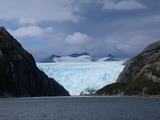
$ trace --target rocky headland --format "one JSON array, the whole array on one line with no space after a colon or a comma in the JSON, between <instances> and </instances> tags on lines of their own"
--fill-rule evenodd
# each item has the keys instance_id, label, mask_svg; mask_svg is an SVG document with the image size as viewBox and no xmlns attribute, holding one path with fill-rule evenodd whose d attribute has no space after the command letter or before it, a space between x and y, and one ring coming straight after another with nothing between
<instances>
[{"instance_id":1,"label":"rocky headland","mask_svg":"<svg viewBox=\"0 0 160 120\"><path fill-rule=\"evenodd\" d=\"M8 33L4 27L0 27L0 96L5 97L19 97L38 96L69 96L69 92L66 90L52 78L48 78L48 76L37 68L35 61L31 54L26 51L26 50L22 48L21 44Z\"/></svg>"},{"instance_id":2,"label":"rocky headland","mask_svg":"<svg viewBox=\"0 0 160 120\"><path fill-rule=\"evenodd\" d=\"M116 81L116 83L111 84L104 87L96 92L96 95L132 95L145 96L156 95L160 95L160 41L156 41L158 42L153 43L148 46L139 54L133 58L129 60L124 63L125 67L121 73Z\"/></svg>"}]
</instances>

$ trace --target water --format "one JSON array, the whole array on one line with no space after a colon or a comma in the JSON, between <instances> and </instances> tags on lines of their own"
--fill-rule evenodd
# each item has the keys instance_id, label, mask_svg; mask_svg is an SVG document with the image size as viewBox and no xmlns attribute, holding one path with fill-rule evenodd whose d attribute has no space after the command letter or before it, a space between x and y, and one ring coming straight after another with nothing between
<instances>
[{"instance_id":1,"label":"water","mask_svg":"<svg viewBox=\"0 0 160 120\"><path fill-rule=\"evenodd\" d=\"M160 120L160 113L159 115L160 107L160 98L152 98L130 97L47 97L45 98L8 98L0 99L0 120Z\"/></svg>"}]
</instances>

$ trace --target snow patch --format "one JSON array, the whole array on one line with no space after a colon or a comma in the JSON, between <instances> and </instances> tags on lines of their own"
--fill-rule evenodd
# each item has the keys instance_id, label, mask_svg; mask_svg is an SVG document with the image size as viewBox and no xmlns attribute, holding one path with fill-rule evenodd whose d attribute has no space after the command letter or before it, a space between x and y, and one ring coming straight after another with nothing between
<instances>
[{"instance_id":1,"label":"snow patch","mask_svg":"<svg viewBox=\"0 0 160 120\"><path fill-rule=\"evenodd\" d=\"M84 56L75 57L71 57L67 56L58 58L53 58L53 61L56 62L72 62L70 61L75 62L91 62L91 58L92 60L91 56L87 55L82 55Z\"/></svg>"}]
</instances>

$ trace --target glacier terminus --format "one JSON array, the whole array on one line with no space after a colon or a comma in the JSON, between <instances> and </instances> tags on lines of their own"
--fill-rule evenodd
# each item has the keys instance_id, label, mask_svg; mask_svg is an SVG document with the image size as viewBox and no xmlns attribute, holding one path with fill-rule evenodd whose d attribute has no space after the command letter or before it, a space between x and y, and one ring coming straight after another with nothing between
<instances>
[{"instance_id":1,"label":"glacier terminus","mask_svg":"<svg viewBox=\"0 0 160 120\"><path fill-rule=\"evenodd\" d=\"M109 62L77 62L51 63L37 63L38 68L47 74L48 76L53 78L59 83L65 87L70 93L72 95L78 95L82 92L85 92L86 89L92 89L97 90L103 87L108 84L115 82L118 76L124 67L123 65L122 65L124 61L113 61Z\"/></svg>"}]
</instances>

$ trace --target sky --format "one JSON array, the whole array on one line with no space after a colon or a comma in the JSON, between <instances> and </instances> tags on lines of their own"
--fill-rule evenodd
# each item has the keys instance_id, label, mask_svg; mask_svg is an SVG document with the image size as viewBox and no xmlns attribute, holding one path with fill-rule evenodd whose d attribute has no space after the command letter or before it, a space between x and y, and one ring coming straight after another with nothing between
<instances>
[{"instance_id":1,"label":"sky","mask_svg":"<svg viewBox=\"0 0 160 120\"><path fill-rule=\"evenodd\" d=\"M53 54L58 55L67 55L73 53L78 53L87 52L96 57L102 57L107 55L110 53L116 57L125 58L132 57L140 52L149 44L156 41L160 40L160 0L11 0L0 0L0 26L4 26L22 45L25 49L31 53L37 61L39 61Z\"/></svg>"}]
</instances>

